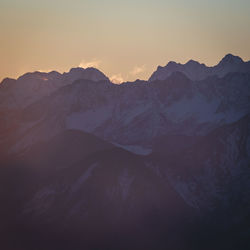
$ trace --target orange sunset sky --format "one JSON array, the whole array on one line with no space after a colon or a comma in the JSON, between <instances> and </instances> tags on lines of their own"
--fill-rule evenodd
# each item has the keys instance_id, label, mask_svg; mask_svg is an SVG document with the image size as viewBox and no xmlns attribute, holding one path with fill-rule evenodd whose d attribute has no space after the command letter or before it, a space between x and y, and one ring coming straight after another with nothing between
<instances>
[{"instance_id":1,"label":"orange sunset sky","mask_svg":"<svg viewBox=\"0 0 250 250\"><path fill-rule=\"evenodd\" d=\"M129 0L125 1L117 0L45 0L41 1L31 0L0 0L0 81L7 76L15 78L26 72L39 70L44 71L56 70L60 72L68 71L73 67L87 67L92 66L98 68L115 81L120 81L140 79L147 79L158 65L164 65L171 60L183 63L192 59L211 65L217 64L225 54L230 53L240 56L245 60L250 60L250 0L213 0L207 1L199 0Z\"/></svg>"}]
</instances>

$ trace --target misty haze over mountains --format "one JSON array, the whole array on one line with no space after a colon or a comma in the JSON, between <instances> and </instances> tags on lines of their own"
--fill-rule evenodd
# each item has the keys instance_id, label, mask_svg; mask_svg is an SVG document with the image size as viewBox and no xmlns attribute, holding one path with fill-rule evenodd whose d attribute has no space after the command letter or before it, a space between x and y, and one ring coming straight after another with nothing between
<instances>
[{"instance_id":1,"label":"misty haze over mountains","mask_svg":"<svg viewBox=\"0 0 250 250\"><path fill-rule=\"evenodd\" d=\"M17 79L4 79L0 86L0 167L2 205L0 212L2 224L0 230L5 239L0 242L6 250L39 249L170 249L248 249L250 232L250 62L244 62L241 58L228 54L213 68L191 60L185 64L170 62L164 67L158 67L148 81L125 82L119 85L112 83L102 72L94 68L75 68L63 74L53 71L49 73L34 72L25 74Z\"/></svg>"}]
</instances>

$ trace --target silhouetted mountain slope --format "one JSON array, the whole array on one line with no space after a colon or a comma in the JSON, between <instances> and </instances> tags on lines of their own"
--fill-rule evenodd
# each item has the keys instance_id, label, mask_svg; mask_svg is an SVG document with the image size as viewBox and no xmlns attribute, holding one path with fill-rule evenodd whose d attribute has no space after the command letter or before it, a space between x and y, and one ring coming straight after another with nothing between
<instances>
[{"instance_id":1,"label":"silhouetted mountain slope","mask_svg":"<svg viewBox=\"0 0 250 250\"><path fill-rule=\"evenodd\" d=\"M8 157L0 158L0 180L2 193L1 199L2 203L1 214L2 222L6 221L7 225L11 225L10 221L13 219L15 221L17 215L21 213L22 209L21 208L30 198L42 186L46 185L50 179L66 168L80 161L89 155L104 150L112 149L114 146L92 135L79 131L67 130L53 137L48 141L35 144L30 148L20 154L13 154ZM8 206L9 202L13 205ZM14 212L12 209L13 206Z\"/></svg>"},{"instance_id":2,"label":"silhouetted mountain slope","mask_svg":"<svg viewBox=\"0 0 250 250\"><path fill-rule=\"evenodd\" d=\"M232 54L228 54L220 61L218 65L212 67L208 67L204 64L200 64L200 63L193 60L188 61L186 64L182 64L174 62L170 62L164 67L159 66L155 72L152 75L149 80L150 81L160 80L164 80L168 77L175 72L181 72L189 78L193 80L203 80L208 77L215 75L219 77L223 77L229 73L238 72L242 72L242 73L250 71L250 62L244 62L241 58L237 56L233 56Z\"/></svg>"},{"instance_id":3,"label":"silhouetted mountain slope","mask_svg":"<svg viewBox=\"0 0 250 250\"><path fill-rule=\"evenodd\" d=\"M79 79L86 79L94 81L109 81L109 79L101 72L97 69L93 68L89 68L85 69L81 68L73 68L67 73L61 74L55 71L47 73L41 72L27 73L17 79L17 80L5 78L0 85L0 109L14 109L26 106L40 99L41 98L49 95L56 90L63 86L68 85Z\"/></svg>"},{"instance_id":4,"label":"silhouetted mountain slope","mask_svg":"<svg viewBox=\"0 0 250 250\"><path fill-rule=\"evenodd\" d=\"M122 149L116 148L100 151L84 156L81 160L67 168L61 169L58 165L50 166L55 172L51 169L46 172L47 178L43 179L36 173L39 162L27 168L23 165L19 167L19 173L24 170L20 181L11 184L15 190L11 196L13 205L20 208L8 215L17 218L9 232L9 236L14 237L21 247L32 248L38 244L47 249L53 249L51 242L62 249L68 249L62 240L58 240L55 236L61 237L65 236L75 244L84 248L88 245L93 248L98 247L139 249L136 247L147 249L156 246L159 250L166 245L181 246L188 242L187 233L184 229L192 222L194 215L193 211L166 181L161 178L145 164L143 157L137 156ZM49 159L51 153L48 151L44 158ZM183 242L178 242L178 237L182 237ZM73 149L77 150L78 145L76 143ZM12 176L7 176L9 180Z\"/></svg>"},{"instance_id":5,"label":"silhouetted mountain slope","mask_svg":"<svg viewBox=\"0 0 250 250\"><path fill-rule=\"evenodd\" d=\"M66 168L79 161L88 155L96 152L109 149L114 147L113 145L98 138L93 135L81 131L73 130L66 130L61 133L51 138L49 141L36 144L26 151L22 153L18 161L23 163L24 165L32 167L35 166L35 168L43 170L48 169Z\"/></svg>"}]
</instances>

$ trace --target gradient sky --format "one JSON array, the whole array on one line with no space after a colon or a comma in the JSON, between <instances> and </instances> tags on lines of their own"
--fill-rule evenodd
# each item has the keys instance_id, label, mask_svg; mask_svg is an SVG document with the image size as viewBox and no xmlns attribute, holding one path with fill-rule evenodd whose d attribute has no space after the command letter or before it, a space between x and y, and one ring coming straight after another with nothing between
<instances>
[{"instance_id":1,"label":"gradient sky","mask_svg":"<svg viewBox=\"0 0 250 250\"><path fill-rule=\"evenodd\" d=\"M84 67L95 66L114 79L133 80L138 78L147 79L158 65L164 65L171 60L183 63L192 59L211 65L216 64L225 54L230 53L241 56L245 60L250 60L250 0L125 0L12 0L0 0L0 80L6 77L16 77L26 72L38 70L45 71L55 70L63 72L80 65Z\"/></svg>"}]
</instances>

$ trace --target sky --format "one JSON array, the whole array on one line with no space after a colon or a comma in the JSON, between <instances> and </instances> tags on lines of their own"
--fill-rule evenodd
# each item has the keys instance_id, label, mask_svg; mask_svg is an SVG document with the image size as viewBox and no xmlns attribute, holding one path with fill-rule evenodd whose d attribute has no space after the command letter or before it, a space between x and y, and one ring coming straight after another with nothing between
<instances>
[{"instance_id":1,"label":"sky","mask_svg":"<svg viewBox=\"0 0 250 250\"><path fill-rule=\"evenodd\" d=\"M148 79L158 65L164 66L170 61L184 63L191 59L196 60L211 66L217 64L228 52L239 56L246 60L250 60L250 0L244 0L120 0L0 0L0 81L6 77L16 78L26 72L56 70L60 72L67 72L73 67L97 67L115 82L139 79Z\"/></svg>"}]
</instances>

